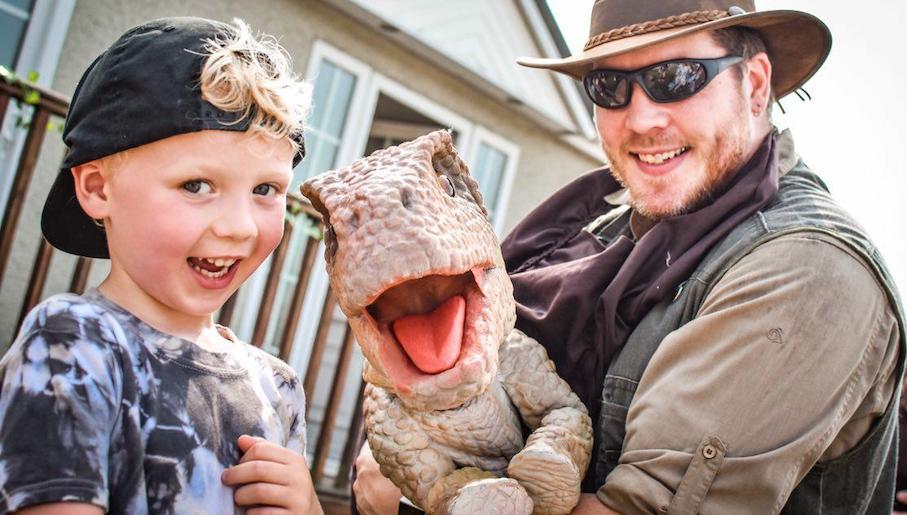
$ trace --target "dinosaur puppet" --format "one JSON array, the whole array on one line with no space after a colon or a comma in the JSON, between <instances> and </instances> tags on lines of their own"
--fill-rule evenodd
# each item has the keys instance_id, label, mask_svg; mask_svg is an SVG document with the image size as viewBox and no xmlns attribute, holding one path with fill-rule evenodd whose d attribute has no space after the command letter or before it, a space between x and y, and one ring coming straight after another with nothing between
<instances>
[{"instance_id":1,"label":"dinosaur puppet","mask_svg":"<svg viewBox=\"0 0 907 515\"><path fill-rule=\"evenodd\" d=\"M413 502L432 514L568 514L577 503L592 444L591 422L585 407L555 370L542 345L515 329L515 308L511 285L477 185L456 152L448 131L438 131L401 145L382 150L347 167L313 177L301 189L324 218L325 255L330 284L366 358L364 412L368 441L381 469ZM524 427L532 432L524 440Z\"/></svg>"}]
</instances>

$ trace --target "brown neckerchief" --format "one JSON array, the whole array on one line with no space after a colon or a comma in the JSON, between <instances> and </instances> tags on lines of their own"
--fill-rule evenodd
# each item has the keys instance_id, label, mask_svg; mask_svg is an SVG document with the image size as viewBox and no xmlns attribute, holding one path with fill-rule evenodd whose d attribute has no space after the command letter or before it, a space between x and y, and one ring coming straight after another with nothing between
<instances>
[{"instance_id":1,"label":"brown neckerchief","mask_svg":"<svg viewBox=\"0 0 907 515\"><path fill-rule=\"evenodd\" d=\"M618 236L606 246L584 227L614 208L604 202L603 197L622 189L606 169L599 169L581 177L554 194L522 221L502 243L504 258L512 280L517 304L517 327L545 346L558 371L589 409L595 420L599 410L597 401L608 366L637 324L653 306L669 295L674 295L678 286L687 279L709 250L735 227L768 203L778 190L777 133L766 137L749 161L729 178L720 194L704 207L689 213L659 220L636 241L625 235Z\"/></svg>"}]
</instances>

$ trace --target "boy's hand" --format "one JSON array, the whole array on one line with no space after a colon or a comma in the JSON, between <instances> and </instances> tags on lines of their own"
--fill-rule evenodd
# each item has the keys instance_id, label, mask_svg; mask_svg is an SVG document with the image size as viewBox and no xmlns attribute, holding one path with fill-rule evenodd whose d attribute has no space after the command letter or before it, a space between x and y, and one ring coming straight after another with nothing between
<instances>
[{"instance_id":1,"label":"boy's hand","mask_svg":"<svg viewBox=\"0 0 907 515\"><path fill-rule=\"evenodd\" d=\"M222 481L225 485L235 487L234 502L239 506L247 507L249 515L304 514L324 514L317 499L304 456L291 450L257 437L243 435L238 438L238 445L243 454L239 464L224 471Z\"/></svg>"}]
</instances>

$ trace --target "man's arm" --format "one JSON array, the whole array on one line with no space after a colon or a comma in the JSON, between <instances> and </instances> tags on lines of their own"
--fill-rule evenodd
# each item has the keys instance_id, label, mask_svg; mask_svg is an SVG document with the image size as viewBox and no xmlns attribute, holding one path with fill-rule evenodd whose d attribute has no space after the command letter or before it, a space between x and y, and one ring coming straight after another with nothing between
<instances>
[{"instance_id":1,"label":"man's arm","mask_svg":"<svg viewBox=\"0 0 907 515\"><path fill-rule=\"evenodd\" d=\"M582 494L579 502L570 515L623 515L609 508L594 494Z\"/></svg>"},{"instance_id":2,"label":"man's arm","mask_svg":"<svg viewBox=\"0 0 907 515\"><path fill-rule=\"evenodd\" d=\"M355 465L357 473L353 488L356 500L356 509L363 515L396 515L402 493L390 480L382 475L367 441L363 445L358 456L355 461Z\"/></svg>"},{"instance_id":3,"label":"man's arm","mask_svg":"<svg viewBox=\"0 0 907 515\"><path fill-rule=\"evenodd\" d=\"M793 489L816 462L839 456L851 448L885 409L896 385L897 325L886 295L862 260L833 238L808 232L784 236L760 246L729 270L707 297L695 319L666 337L653 357L641 379L627 417L627 432L620 462L597 494L605 503L625 513L653 512L670 507L676 513L728 513L732 512L777 513L783 506Z\"/></svg>"}]
</instances>

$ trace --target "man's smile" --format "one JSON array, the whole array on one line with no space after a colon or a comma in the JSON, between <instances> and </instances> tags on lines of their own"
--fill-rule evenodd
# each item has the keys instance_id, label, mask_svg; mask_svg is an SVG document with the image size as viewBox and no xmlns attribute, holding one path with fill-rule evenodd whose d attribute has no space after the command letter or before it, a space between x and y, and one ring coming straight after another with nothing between
<instances>
[{"instance_id":1,"label":"man's smile","mask_svg":"<svg viewBox=\"0 0 907 515\"><path fill-rule=\"evenodd\" d=\"M686 146L673 147L675 148L641 149L628 152L638 170L647 176L659 177L668 174L674 170L684 162L689 154L690 147Z\"/></svg>"},{"instance_id":2,"label":"man's smile","mask_svg":"<svg viewBox=\"0 0 907 515\"><path fill-rule=\"evenodd\" d=\"M660 165L673 158L685 153L688 149L687 147L681 147L670 150L664 151L646 151L632 152L630 153L645 163L655 165Z\"/></svg>"}]
</instances>

